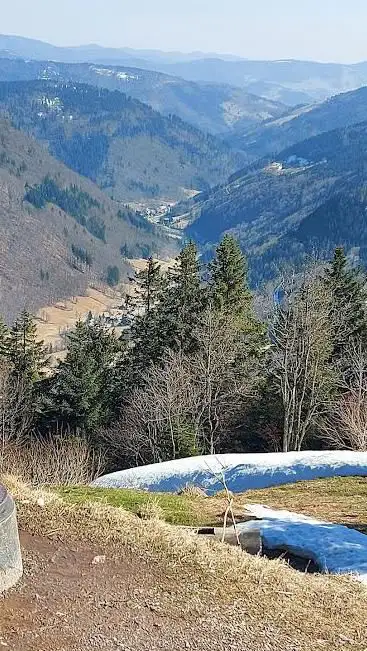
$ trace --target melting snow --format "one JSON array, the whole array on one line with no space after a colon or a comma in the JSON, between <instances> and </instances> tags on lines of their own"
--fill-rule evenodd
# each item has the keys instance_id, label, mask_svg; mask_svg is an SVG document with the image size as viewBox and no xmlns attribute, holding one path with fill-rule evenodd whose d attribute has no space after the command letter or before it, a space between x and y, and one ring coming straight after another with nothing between
<instances>
[{"instance_id":1,"label":"melting snow","mask_svg":"<svg viewBox=\"0 0 367 651\"><path fill-rule=\"evenodd\" d=\"M260 505L246 505L246 510L262 520L238 524L238 529L243 530L260 529L261 536L264 546L270 549L288 550L295 555L314 560L322 571L334 574L354 574L362 581L367 584L367 536L357 531L341 525L337 525L287 511L276 510Z\"/></svg>"},{"instance_id":2,"label":"melting snow","mask_svg":"<svg viewBox=\"0 0 367 651\"><path fill-rule=\"evenodd\" d=\"M367 452L329 451L308 451L302 452L258 454L228 454L187 458L116 472L100 478L93 483L97 486L137 488L160 492L175 492L189 485L199 486L211 494L223 489L222 479L223 475L230 490L237 493L250 489L264 488L298 481L337 476L367 476Z\"/></svg>"}]
</instances>

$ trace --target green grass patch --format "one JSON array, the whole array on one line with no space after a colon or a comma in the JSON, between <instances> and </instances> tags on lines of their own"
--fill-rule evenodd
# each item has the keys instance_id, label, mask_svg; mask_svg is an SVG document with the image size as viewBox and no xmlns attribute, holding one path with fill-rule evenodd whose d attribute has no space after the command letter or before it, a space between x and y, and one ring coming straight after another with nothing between
<instances>
[{"instance_id":1,"label":"green grass patch","mask_svg":"<svg viewBox=\"0 0 367 651\"><path fill-rule=\"evenodd\" d=\"M69 502L78 504L90 502L97 502L115 507L122 508L139 516L146 512L150 505L156 505L161 512L165 521L172 524L190 526L199 526L203 524L203 519L200 506L201 502L207 499L194 496L178 495L167 493L152 493L131 489L119 489L84 487L59 487L54 489L59 496Z\"/></svg>"}]
</instances>

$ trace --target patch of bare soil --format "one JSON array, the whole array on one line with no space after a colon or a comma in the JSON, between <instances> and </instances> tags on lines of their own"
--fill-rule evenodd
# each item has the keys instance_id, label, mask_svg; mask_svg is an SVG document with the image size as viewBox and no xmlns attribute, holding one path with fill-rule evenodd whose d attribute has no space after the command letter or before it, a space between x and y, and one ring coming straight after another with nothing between
<instances>
[{"instance_id":1,"label":"patch of bare soil","mask_svg":"<svg viewBox=\"0 0 367 651\"><path fill-rule=\"evenodd\" d=\"M16 651L88 651L92 649L119 649L125 651L167 649L174 651L181 649L211 650L216 649L274 648L269 646L247 647L241 639L231 636L228 624L220 623L216 609L211 612L191 594L192 599L181 598L179 592L164 575L125 550L121 558L117 558L94 545L74 542L70 545L38 536L22 533L21 540L25 564L25 573L22 584L0 599L0 648Z\"/></svg>"}]
</instances>

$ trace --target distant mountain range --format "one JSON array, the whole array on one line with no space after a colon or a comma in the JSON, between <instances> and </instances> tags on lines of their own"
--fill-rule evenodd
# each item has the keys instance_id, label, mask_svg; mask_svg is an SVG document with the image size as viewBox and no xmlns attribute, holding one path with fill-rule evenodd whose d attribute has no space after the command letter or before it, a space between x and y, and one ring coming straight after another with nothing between
<instances>
[{"instance_id":1,"label":"distant mountain range","mask_svg":"<svg viewBox=\"0 0 367 651\"><path fill-rule=\"evenodd\" d=\"M169 53L104 49L99 47L60 48L15 37L0 37L0 234L6 250L0 271L3 306L9 314L27 302L34 305L83 290L89 277L110 281L126 271L129 256L172 255L176 248L166 229L155 227L125 205L180 201L171 211L171 217L184 236L195 238L207 255L227 231L237 236L250 259L251 278L254 285L277 277L283 267L300 265L310 254L327 255L340 243L367 265L367 87L367 63L350 66L293 61L269 62L207 58ZM249 94L248 89L289 103L308 102L294 107Z\"/></svg>"},{"instance_id":2,"label":"distant mountain range","mask_svg":"<svg viewBox=\"0 0 367 651\"><path fill-rule=\"evenodd\" d=\"M79 62L99 63L107 65L120 65L158 71L167 74L181 77L189 81L231 85L242 88L250 93L292 106L323 100L338 93L352 90L367 84L367 61L352 65L289 60L281 61L256 61L221 55L200 53L185 54L123 48L117 49L91 45L75 47L58 47L42 42L15 36L2 35L0 39L0 50L7 56L38 60L72 63Z\"/></svg>"},{"instance_id":3,"label":"distant mountain range","mask_svg":"<svg viewBox=\"0 0 367 651\"><path fill-rule=\"evenodd\" d=\"M147 104L164 115L168 116L173 114L203 130L215 134L231 132L235 127L239 131L254 127L266 120L277 118L286 112L287 107L283 104L249 94L246 90L224 84L196 83L158 72L125 66L108 66L100 64L80 63L60 63L48 61L33 61L16 58L0 58L0 81L24 81L38 79L53 80L57 82L71 82L86 83L111 90L118 90Z\"/></svg>"},{"instance_id":4,"label":"distant mountain range","mask_svg":"<svg viewBox=\"0 0 367 651\"><path fill-rule=\"evenodd\" d=\"M38 60L45 60L67 62L92 62L101 61L118 64L137 65L133 62L143 63L145 67L152 62L167 64L189 61L206 58L218 58L229 61L241 60L241 58L230 54L226 54L195 52L188 53L143 49L136 49L127 47L117 48L104 47L96 44L90 44L78 46L60 47L42 41L14 35L0 35L0 50L12 56L28 58Z\"/></svg>"}]
</instances>

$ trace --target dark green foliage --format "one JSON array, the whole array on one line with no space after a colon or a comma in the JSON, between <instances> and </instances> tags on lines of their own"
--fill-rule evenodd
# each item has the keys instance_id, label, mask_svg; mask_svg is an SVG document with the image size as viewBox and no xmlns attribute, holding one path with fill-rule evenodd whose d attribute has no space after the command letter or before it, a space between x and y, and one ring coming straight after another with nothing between
<instances>
[{"instance_id":1,"label":"dark green foliage","mask_svg":"<svg viewBox=\"0 0 367 651\"><path fill-rule=\"evenodd\" d=\"M107 270L107 283L112 287L113 287L117 286L120 280L120 271L118 267L116 266L109 266Z\"/></svg>"},{"instance_id":2,"label":"dark green foliage","mask_svg":"<svg viewBox=\"0 0 367 651\"><path fill-rule=\"evenodd\" d=\"M73 331L67 334L67 354L65 360L60 363L58 370L51 383L48 399L48 421L60 423L88 434L91 438L96 437L98 428L107 425L113 411L114 382L116 365L122 353L122 347L113 332L107 330L101 323L88 321L84 323L79 321Z\"/></svg>"},{"instance_id":3,"label":"dark green foliage","mask_svg":"<svg viewBox=\"0 0 367 651\"><path fill-rule=\"evenodd\" d=\"M333 332L333 360L343 357L343 353L353 340L360 338L366 346L367 340L366 306L367 296L366 277L360 269L351 266L342 247L335 249L334 257L325 272L325 285L331 296L331 312L330 316Z\"/></svg>"},{"instance_id":4,"label":"dark green foliage","mask_svg":"<svg viewBox=\"0 0 367 651\"><path fill-rule=\"evenodd\" d=\"M137 312L131 330L131 339L133 346L130 355L131 384L138 386L142 382L142 377L151 366L160 363L166 350L165 333L165 325L159 307L162 301L165 284L159 263L152 258L148 258L144 269L136 274L136 294L133 305Z\"/></svg>"},{"instance_id":5,"label":"dark green foliage","mask_svg":"<svg viewBox=\"0 0 367 651\"><path fill-rule=\"evenodd\" d=\"M167 348L178 349L187 352L194 351L196 346L195 329L205 305L205 292L201 285L200 271L197 247L193 241L185 246L176 260L176 264L169 273L168 282L168 287L164 295L164 299L160 308L161 320L165 327L165 341Z\"/></svg>"},{"instance_id":6,"label":"dark green foliage","mask_svg":"<svg viewBox=\"0 0 367 651\"><path fill-rule=\"evenodd\" d=\"M248 309L251 300L251 296L247 282L247 262L236 239L229 235L225 235L223 239L216 249L216 253L213 261L210 266L213 298L215 306L219 309L224 309L236 316L241 314Z\"/></svg>"},{"instance_id":7,"label":"dark green foliage","mask_svg":"<svg viewBox=\"0 0 367 651\"><path fill-rule=\"evenodd\" d=\"M9 341L9 358L14 368L14 374L24 382L32 385L42 379L44 370L46 363L46 357L43 342L38 341L37 336L37 327L32 317L28 311L24 310L16 320L13 326L10 330Z\"/></svg>"},{"instance_id":8,"label":"dark green foliage","mask_svg":"<svg viewBox=\"0 0 367 651\"><path fill-rule=\"evenodd\" d=\"M25 309L19 316L10 330L7 340L7 358L11 365L11 375L14 386L14 391L17 395L20 405L19 412L15 417L18 421L20 430L26 422L29 433L39 417L42 401L41 396L44 373L48 360L44 346L37 338L37 327L31 315Z\"/></svg>"},{"instance_id":9,"label":"dark green foliage","mask_svg":"<svg viewBox=\"0 0 367 651\"><path fill-rule=\"evenodd\" d=\"M101 218L94 215L89 215L89 211L94 208L100 208L100 204L87 193L80 190L77 186L73 185L65 189L60 188L54 180L47 176L41 184L26 189L25 200L33 204L37 209L41 209L45 207L47 203L52 203L58 206L67 213L73 217L93 235L99 239L105 241L105 224Z\"/></svg>"},{"instance_id":10,"label":"dark green foliage","mask_svg":"<svg viewBox=\"0 0 367 651\"><path fill-rule=\"evenodd\" d=\"M82 247L77 246L73 244L72 245L72 252L76 259L80 262L85 263L88 267L92 267L93 260L92 256L87 250Z\"/></svg>"}]
</instances>

